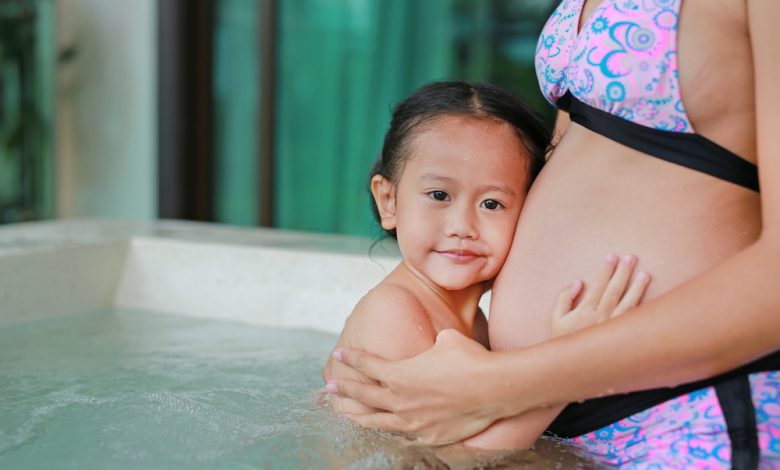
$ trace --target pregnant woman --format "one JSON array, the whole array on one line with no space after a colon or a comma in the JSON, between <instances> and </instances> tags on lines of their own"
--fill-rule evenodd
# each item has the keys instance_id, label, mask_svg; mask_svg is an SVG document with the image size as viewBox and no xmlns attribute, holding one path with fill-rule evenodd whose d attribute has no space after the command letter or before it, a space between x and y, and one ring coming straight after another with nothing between
<instances>
[{"instance_id":1,"label":"pregnant woman","mask_svg":"<svg viewBox=\"0 0 780 470\"><path fill-rule=\"evenodd\" d=\"M569 438L595 459L612 463L659 463L666 466L706 465L750 468L780 453L780 353L780 267L780 1L763 0L564 0L544 27L537 50L536 65L543 94L561 110L555 129L561 138L527 198L516 231L513 248L494 286L489 322L491 353L449 329L441 332L434 348L406 361L389 362L356 350L337 351L335 357L381 383L380 387L345 380L328 387L386 412L352 417L363 425L412 433L431 443L457 442L490 426L511 426L513 416L530 415L556 435ZM622 317L549 342L549 310L560 286L601 265L605 253L633 252L654 279L642 305Z\"/></svg>"}]
</instances>

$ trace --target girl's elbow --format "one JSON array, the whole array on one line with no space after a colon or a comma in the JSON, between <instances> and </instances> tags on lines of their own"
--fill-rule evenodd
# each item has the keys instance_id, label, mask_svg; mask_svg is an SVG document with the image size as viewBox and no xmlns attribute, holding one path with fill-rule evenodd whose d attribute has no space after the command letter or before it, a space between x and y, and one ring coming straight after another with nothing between
<instances>
[{"instance_id":1,"label":"girl's elbow","mask_svg":"<svg viewBox=\"0 0 780 470\"><path fill-rule=\"evenodd\" d=\"M510 418L498 421L482 432L463 441L464 445L470 448L495 451L502 450L520 450L532 448L540 436L536 429L530 429L525 426L518 426L515 419Z\"/></svg>"}]
</instances>

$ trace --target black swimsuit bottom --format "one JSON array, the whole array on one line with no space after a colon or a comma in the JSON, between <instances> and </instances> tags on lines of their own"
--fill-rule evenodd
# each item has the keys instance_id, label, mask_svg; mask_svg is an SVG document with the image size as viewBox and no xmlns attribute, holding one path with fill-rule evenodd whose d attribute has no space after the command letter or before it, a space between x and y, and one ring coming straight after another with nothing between
<instances>
[{"instance_id":1,"label":"black swimsuit bottom","mask_svg":"<svg viewBox=\"0 0 780 470\"><path fill-rule=\"evenodd\" d=\"M751 373L771 371L780 369L780 350L747 365L715 377L671 388L661 388L610 396L569 404L548 428L547 434L565 438L572 438L592 432L671 399L704 388L712 386L717 388L722 385L744 377Z\"/></svg>"},{"instance_id":2,"label":"black swimsuit bottom","mask_svg":"<svg viewBox=\"0 0 780 470\"><path fill-rule=\"evenodd\" d=\"M568 405L548 428L547 433L559 437L570 438L589 433L668 400L705 387L715 387L732 438L733 464L745 468L752 468L757 458L758 446L755 434L755 417L747 375L756 372L780 370L780 350L752 363L716 377L672 388L662 388L605 397ZM567 93L555 103L559 108L568 112L572 121L621 144L655 157L695 170L758 192L759 188L757 166L700 135L654 129L637 124L588 105Z\"/></svg>"}]
</instances>

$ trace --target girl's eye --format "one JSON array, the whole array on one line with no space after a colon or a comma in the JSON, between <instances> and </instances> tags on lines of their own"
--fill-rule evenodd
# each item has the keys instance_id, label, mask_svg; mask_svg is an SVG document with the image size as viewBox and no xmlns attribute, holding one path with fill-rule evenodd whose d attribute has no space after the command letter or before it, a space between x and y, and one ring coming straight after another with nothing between
<instances>
[{"instance_id":1,"label":"girl's eye","mask_svg":"<svg viewBox=\"0 0 780 470\"><path fill-rule=\"evenodd\" d=\"M433 191L429 193L429 196L435 200L440 201L445 201L449 199L449 195L446 192L438 190L437 191Z\"/></svg>"},{"instance_id":2,"label":"girl's eye","mask_svg":"<svg viewBox=\"0 0 780 470\"><path fill-rule=\"evenodd\" d=\"M481 205L483 207L490 210L495 210L500 208L504 206L498 201L493 199L489 199L482 202Z\"/></svg>"}]
</instances>

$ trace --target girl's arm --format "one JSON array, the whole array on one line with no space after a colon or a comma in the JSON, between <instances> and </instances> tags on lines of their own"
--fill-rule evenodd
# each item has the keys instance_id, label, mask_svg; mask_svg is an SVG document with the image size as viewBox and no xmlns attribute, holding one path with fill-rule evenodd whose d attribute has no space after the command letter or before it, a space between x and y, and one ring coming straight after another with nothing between
<instances>
[{"instance_id":1,"label":"girl's arm","mask_svg":"<svg viewBox=\"0 0 780 470\"><path fill-rule=\"evenodd\" d=\"M662 296L640 306L631 314L561 338L516 351L492 353L473 349L467 339L448 329L439 334L434 348L408 361L390 363L352 349L339 353L344 362L370 376L380 379L386 387L368 387L350 382L331 383L328 388L395 412L371 414L355 419L362 425L414 432L425 441L439 443L458 441L482 430L498 418L517 415L532 410L615 393L668 386L707 378L740 366L780 348L780 296L777 289L780 272L780 111L780 29L775 24L780 15L780 3L775 0L747 0L756 82L757 143L763 226L761 236L756 242L710 270ZM467 382L457 380L465 375L473 378ZM451 368L457 368L457 374L449 374ZM439 365L432 373L431 364ZM429 375L435 380L422 380Z\"/></svg>"},{"instance_id":2,"label":"girl's arm","mask_svg":"<svg viewBox=\"0 0 780 470\"><path fill-rule=\"evenodd\" d=\"M393 285L380 285L372 290L360 300L349 317L335 347L351 347L358 348L390 360L406 359L430 348L433 344L436 333L425 310L416 297L404 289ZM366 384L377 384L376 381L336 361L329 360L322 371L324 380L350 380ZM358 414L370 413L377 410L347 397L333 397L332 402L335 410L341 413Z\"/></svg>"},{"instance_id":3,"label":"girl's arm","mask_svg":"<svg viewBox=\"0 0 780 470\"><path fill-rule=\"evenodd\" d=\"M579 280L563 289L559 294L553 309L551 329L553 336L562 336L617 317L639 304L650 281L650 276L642 271L632 278L637 258L627 254L619 261L615 255L608 256L598 277L586 286ZM484 431L465 440L465 446L488 449L530 448L549 426L564 406L557 406L533 411L497 421Z\"/></svg>"}]
</instances>

